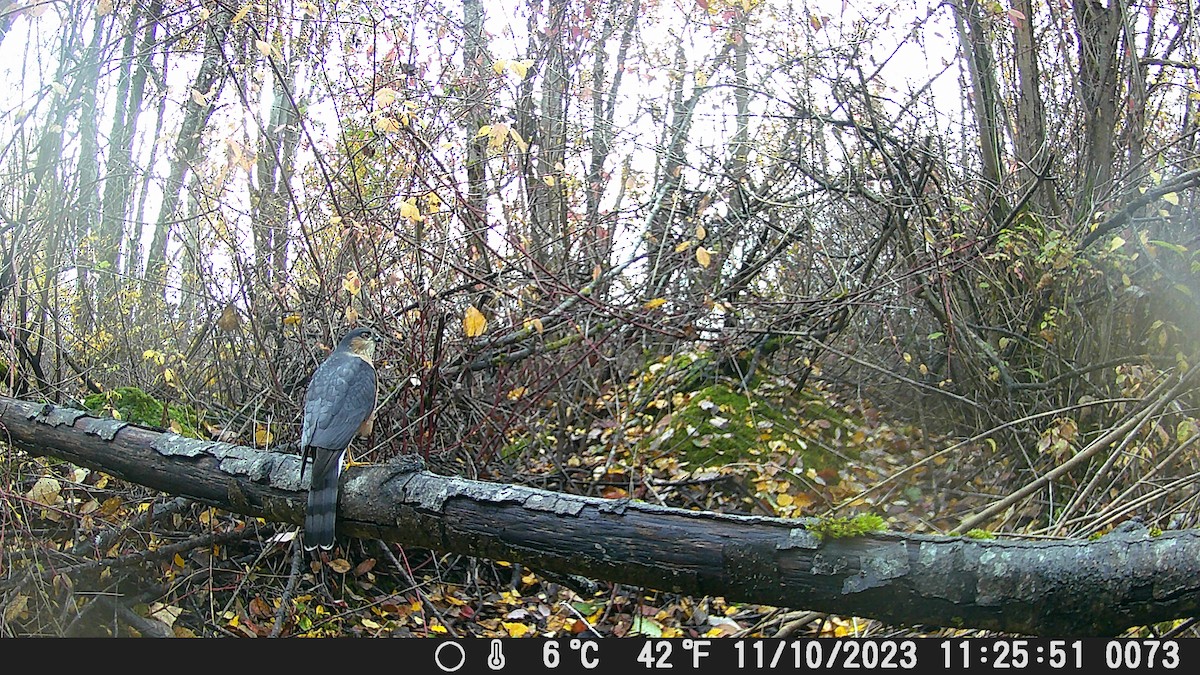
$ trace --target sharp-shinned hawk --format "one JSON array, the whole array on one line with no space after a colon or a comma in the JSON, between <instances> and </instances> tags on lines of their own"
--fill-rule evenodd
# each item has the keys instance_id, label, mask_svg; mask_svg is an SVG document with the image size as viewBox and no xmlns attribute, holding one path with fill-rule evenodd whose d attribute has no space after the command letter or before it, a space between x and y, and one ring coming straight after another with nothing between
<instances>
[{"instance_id":1,"label":"sharp-shinned hawk","mask_svg":"<svg viewBox=\"0 0 1200 675\"><path fill-rule=\"evenodd\" d=\"M301 480L307 462L311 456L312 468L304 530L304 545L306 550L331 550L334 543L339 480L347 447L356 435L365 437L372 432L377 394L377 378L373 362L378 336L370 328L357 328L350 331L314 373L306 393L300 445L302 453Z\"/></svg>"}]
</instances>

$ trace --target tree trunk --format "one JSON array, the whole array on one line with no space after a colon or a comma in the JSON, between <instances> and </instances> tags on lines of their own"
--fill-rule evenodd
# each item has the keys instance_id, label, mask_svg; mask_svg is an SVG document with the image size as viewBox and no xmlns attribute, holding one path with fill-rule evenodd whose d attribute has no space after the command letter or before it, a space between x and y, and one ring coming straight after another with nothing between
<instances>
[{"instance_id":1,"label":"tree trunk","mask_svg":"<svg viewBox=\"0 0 1200 675\"><path fill-rule=\"evenodd\" d=\"M1018 74L1018 94L1016 102L1016 125L1012 132L1017 158L1022 166L1019 175L1024 186L1032 185L1039 178L1036 174L1044 165L1049 149L1046 142L1046 112L1041 93L1042 81L1035 30L1033 0L1015 0L1013 7L1025 17L1016 21L1014 30L1015 58ZM1038 201L1042 211L1050 215L1056 215L1056 209L1051 208L1053 193L1047 189Z\"/></svg>"},{"instance_id":2,"label":"tree trunk","mask_svg":"<svg viewBox=\"0 0 1200 675\"><path fill-rule=\"evenodd\" d=\"M976 0L959 0L956 4L956 21L963 50L967 57L972 82L973 100L972 108L978 129L982 166L982 181L980 189L980 202L996 226L1002 223L1007 216L1009 209L1002 191L1005 175L1002 163L1002 147L999 99L995 58L984 22L983 12Z\"/></svg>"},{"instance_id":3,"label":"tree trunk","mask_svg":"<svg viewBox=\"0 0 1200 675\"><path fill-rule=\"evenodd\" d=\"M612 13L606 20L604 35L596 41L593 50L592 85L592 143L587 177L586 204L586 227L583 238L583 268L590 270L597 267L606 271L610 265L614 224L601 216L601 202L609 177L605 175L605 164L609 160L615 133L613 121L626 65L626 59L633 36L640 7L640 0L628 4L615 0L610 0L607 10ZM606 84L608 42L616 32L618 22L621 22L619 46L612 69L611 82ZM613 212L619 211L622 197L618 196L615 202L609 205ZM597 288L596 297L606 297L604 290ZM620 10L627 13L623 17L619 15ZM623 185L624 177L618 179Z\"/></svg>"},{"instance_id":4,"label":"tree trunk","mask_svg":"<svg viewBox=\"0 0 1200 675\"><path fill-rule=\"evenodd\" d=\"M272 88L273 103L269 119L260 130L257 158L257 185L253 188L256 198L253 203L252 216L255 249L254 253L255 283L267 289L282 282L286 267L293 168L297 163L297 152L300 136L300 118L294 102L297 78L296 71L300 66L300 58L295 54L296 47L284 44L281 50L282 58L266 57L275 64L267 69L274 75L266 84Z\"/></svg>"},{"instance_id":5,"label":"tree trunk","mask_svg":"<svg viewBox=\"0 0 1200 675\"><path fill-rule=\"evenodd\" d=\"M80 92L79 141L79 157L76 174L78 182L74 187L75 199L68 201L74 205L70 218L74 230L70 236L76 243L77 278L76 285L80 298L79 309L75 317L81 329L86 332L92 331L95 318L93 313L99 293L93 298L92 287L95 282L92 272L103 252L95 249L97 242L91 240L99 221L96 217L99 210L99 122L98 115L100 92L101 44L107 36L109 21L98 16L93 26L91 41L81 55L77 88ZM112 272L101 272L105 277Z\"/></svg>"},{"instance_id":6,"label":"tree trunk","mask_svg":"<svg viewBox=\"0 0 1200 675\"><path fill-rule=\"evenodd\" d=\"M202 157L202 134L212 110L212 104L217 98L225 80L225 64L221 53L232 17L229 10L218 9L212 18L204 49L205 55L196 78L190 88L209 99L203 103L188 95L180 131L176 141L169 177L164 185L162 202L151 245L145 275L147 286L143 298L162 297L167 273L167 252L172 230L180 216L180 206L186 175Z\"/></svg>"},{"instance_id":7,"label":"tree trunk","mask_svg":"<svg viewBox=\"0 0 1200 675\"><path fill-rule=\"evenodd\" d=\"M566 0L549 0L548 25L543 36L543 56L545 63L543 70L538 131L533 144L536 148L536 172L525 177L530 193L531 244L538 262L545 268L553 271L570 269L573 238L568 231L566 203L562 180L566 173L564 164L566 160L566 101L569 79L565 49L570 37L566 33Z\"/></svg>"},{"instance_id":8,"label":"tree trunk","mask_svg":"<svg viewBox=\"0 0 1200 675\"><path fill-rule=\"evenodd\" d=\"M136 28L143 15L139 5L133 6L118 84L117 99L110 134L111 142L104 187L102 211L98 248L107 272L97 282L97 297L106 298L113 297L116 291L116 279L122 272L128 274L140 268L140 260L129 259L138 252L133 249L127 250L123 265L121 261L120 250L126 234L126 218L134 211L133 196L133 180L136 173L133 158L133 144L144 101L145 88L152 64L157 28L162 17L162 0L153 0L146 11L146 18L140 42L136 41ZM134 219L129 233L137 239L141 234L138 220ZM137 46L136 58L134 52L135 42Z\"/></svg>"},{"instance_id":9,"label":"tree trunk","mask_svg":"<svg viewBox=\"0 0 1200 675\"><path fill-rule=\"evenodd\" d=\"M465 100L467 108L464 122L467 150L465 169L467 176L467 205L459 215L467 231L469 268L477 280L491 277L491 266L487 243L488 234L486 168L488 139L478 135L480 128L488 123L491 113L487 83L491 71L484 26L484 10L481 0L463 0L465 41L463 49ZM482 293L478 297L481 305L487 296Z\"/></svg>"},{"instance_id":10,"label":"tree trunk","mask_svg":"<svg viewBox=\"0 0 1200 675\"><path fill-rule=\"evenodd\" d=\"M1091 209L1108 196L1112 186L1116 151L1114 143L1118 109L1120 57L1118 45L1122 27L1122 11L1120 3L1110 0L1108 6L1099 0L1077 0L1073 3L1079 44L1079 92L1084 114L1084 140L1079 171L1080 206L1076 220L1087 220L1091 215Z\"/></svg>"},{"instance_id":11,"label":"tree trunk","mask_svg":"<svg viewBox=\"0 0 1200 675\"><path fill-rule=\"evenodd\" d=\"M556 493L512 485L492 484L379 465L347 469L339 503L340 533L529 564L539 570L590 576L693 595L720 595L733 600L876 618L890 623L980 627L1009 632L1048 635L1115 634L1128 627L1192 616L1200 610L1200 531L1171 532L1152 537L1144 528L1129 528L1096 540L1007 541L883 533L822 541L813 531L814 521L726 515ZM0 419L12 445L35 455L51 455L156 489L189 497L238 513L292 523L302 522L305 494L298 457L161 433L74 410L0 397Z\"/></svg>"}]
</instances>

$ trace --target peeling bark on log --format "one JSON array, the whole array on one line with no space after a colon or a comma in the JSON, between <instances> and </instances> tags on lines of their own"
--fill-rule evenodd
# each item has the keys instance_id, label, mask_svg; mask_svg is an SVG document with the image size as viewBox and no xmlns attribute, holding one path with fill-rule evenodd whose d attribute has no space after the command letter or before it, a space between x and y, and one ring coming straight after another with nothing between
<instances>
[{"instance_id":1,"label":"peeling bark on log","mask_svg":"<svg viewBox=\"0 0 1200 675\"><path fill-rule=\"evenodd\" d=\"M725 515L628 502L616 502L509 485L492 484L379 465L346 470L339 505L339 533L522 563L539 570L575 574L694 595L720 595L732 600L875 618L891 623L987 628L1006 632L1053 636L1115 634L1128 627L1191 616L1200 608L1200 531L1178 531L1151 537L1143 527L1114 533L1094 541L1001 541L886 533L822 542L804 526L811 521ZM296 456L161 433L75 410L0 397L0 420L10 444L34 455L51 455L169 493L191 497L229 511L300 524L306 497Z\"/></svg>"}]
</instances>

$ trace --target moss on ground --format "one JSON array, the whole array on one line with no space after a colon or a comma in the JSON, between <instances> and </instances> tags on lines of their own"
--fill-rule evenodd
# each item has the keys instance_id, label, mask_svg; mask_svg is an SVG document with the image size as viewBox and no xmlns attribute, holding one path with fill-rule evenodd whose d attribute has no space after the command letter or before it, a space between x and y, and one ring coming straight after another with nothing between
<instances>
[{"instance_id":1,"label":"moss on ground","mask_svg":"<svg viewBox=\"0 0 1200 675\"><path fill-rule=\"evenodd\" d=\"M135 424L157 428L168 428L181 435L192 438L202 438L199 428L199 415L189 406L167 404L167 413L164 419L164 404L137 387L121 387L104 392L90 395L84 399L84 406L91 411L102 411L110 413L115 418Z\"/></svg>"}]
</instances>

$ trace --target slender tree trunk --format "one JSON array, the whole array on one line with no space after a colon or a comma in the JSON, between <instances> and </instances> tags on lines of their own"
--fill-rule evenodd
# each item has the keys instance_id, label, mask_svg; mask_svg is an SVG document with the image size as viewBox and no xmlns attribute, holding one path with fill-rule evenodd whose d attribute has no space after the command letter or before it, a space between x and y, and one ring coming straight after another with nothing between
<instances>
[{"instance_id":1,"label":"slender tree trunk","mask_svg":"<svg viewBox=\"0 0 1200 675\"><path fill-rule=\"evenodd\" d=\"M1120 2L1112 0L1106 6L1102 0L1076 0L1073 4L1076 21L1079 55L1079 97L1083 107L1084 119L1084 141L1079 168L1079 207L1076 220L1090 219L1092 210L1109 195L1112 185L1116 152L1114 143L1118 109L1121 58L1118 46L1122 29L1122 11Z\"/></svg>"},{"instance_id":2,"label":"slender tree trunk","mask_svg":"<svg viewBox=\"0 0 1200 675\"><path fill-rule=\"evenodd\" d=\"M258 155L256 197L252 214L255 249L255 270L257 283L269 286L279 281L279 275L285 272L291 194L292 168L295 164L300 135L299 130L299 114L293 103L296 90L297 57L291 47L283 45L283 58L270 57L274 65L270 70L275 76L270 80L274 100L269 120L260 133Z\"/></svg>"},{"instance_id":3,"label":"slender tree trunk","mask_svg":"<svg viewBox=\"0 0 1200 675\"><path fill-rule=\"evenodd\" d=\"M549 0L548 20L541 39L541 54L544 62L538 127L535 135L531 140L531 149L535 149L536 162L526 179L530 205L529 213L532 251L540 266L553 271L569 269L572 241L567 229L566 205L562 182L566 152L565 99L569 82L564 50L567 39L565 32L566 0Z\"/></svg>"},{"instance_id":4,"label":"slender tree trunk","mask_svg":"<svg viewBox=\"0 0 1200 675\"><path fill-rule=\"evenodd\" d=\"M1014 0L1013 7L1025 17L1016 20L1014 32L1015 42L1015 56L1018 79L1016 107L1016 126L1013 130L1013 138L1017 159L1021 166L1019 173L1022 185L1030 185L1038 179L1035 172L1041 168L1049 151L1046 141L1046 113L1041 91L1042 82L1039 61L1038 45L1036 41L1033 0ZM1037 200L1043 212L1056 213L1050 207L1051 191L1044 191L1045 198Z\"/></svg>"},{"instance_id":5,"label":"slender tree trunk","mask_svg":"<svg viewBox=\"0 0 1200 675\"><path fill-rule=\"evenodd\" d=\"M157 29L162 18L163 0L153 0L143 14L142 5L134 5L129 25L130 30L125 42L113 121L110 133L110 154L106 171L99 241L103 264L107 267L107 273L97 282L99 297L110 297L116 287L115 279L120 270L135 271L140 267L140 260L132 264L129 259L139 252L126 248L124 263L120 255L122 244L129 237L141 237L140 227L135 223L126 225L128 216L134 212L133 193L133 180L139 169L133 163L133 147L155 46ZM139 42L134 29L144 15L146 19Z\"/></svg>"},{"instance_id":6,"label":"slender tree trunk","mask_svg":"<svg viewBox=\"0 0 1200 675\"><path fill-rule=\"evenodd\" d=\"M97 17L94 23L91 41L80 56L79 85L80 98L78 182L75 188L74 208L71 219L74 227L73 238L77 242L76 255L81 258L76 283L81 298L75 320L82 329L89 332L94 323L95 300L92 295L96 276L92 271L104 257L102 242L96 236L100 206L99 191L99 148L98 109L101 45L110 24L108 17ZM112 272L103 272L102 277Z\"/></svg>"},{"instance_id":7,"label":"slender tree trunk","mask_svg":"<svg viewBox=\"0 0 1200 675\"><path fill-rule=\"evenodd\" d=\"M684 77L677 77L671 90L671 118L663 128L655 182L655 203L652 207L648 245L651 253L646 297L651 298L664 296L670 281L676 274L675 266L671 264L670 258L675 246L672 231L680 213L686 208L681 192L685 143L690 129L695 99L688 100L684 98ZM686 61L682 46L676 52L676 72L682 72Z\"/></svg>"},{"instance_id":8,"label":"slender tree trunk","mask_svg":"<svg viewBox=\"0 0 1200 675\"><path fill-rule=\"evenodd\" d=\"M966 54L972 82L973 102L972 109L978 129L981 154L981 178L979 200L994 224L998 225L1007 217L1009 209L1002 191L1005 174L1003 167L1002 132L995 58L984 22L983 12L977 0L956 0L956 22L963 50Z\"/></svg>"},{"instance_id":9,"label":"slender tree trunk","mask_svg":"<svg viewBox=\"0 0 1200 675\"><path fill-rule=\"evenodd\" d=\"M211 102L217 99L226 80L225 68L222 53L232 17L230 10L222 7L216 10L210 21L204 49L205 54L198 73L190 88L199 95L208 99L200 102L191 94L184 105L184 116L176 143L169 176L166 182L145 273L144 298L164 297L167 274L167 251L173 229L182 213L180 206L187 174L202 158L202 135L212 110Z\"/></svg>"},{"instance_id":10,"label":"slender tree trunk","mask_svg":"<svg viewBox=\"0 0 1200 675\"><path fill-rule=\"evenodd\" d=\"M612 224L601 222L600 205L608 180L604 169L609 157L614 136L613 122L626 62L626 56L637 24L636 20L641 6L640 0L635 0L627 6L620 0L610 0L604 36L594 44L592 83L592 144L587 177L586 234L584 240L584 259L588 268L607 269L613 241ZM612 81L606 85L607 67L607 43L615 31L615 24L621 17L616 13L623 8L626 13L621 30L621 38L612 72ZM603 291L597 288L597 295L603 297Z\"/></svg>"},{"instance_id":11,"label":"slender tree trunk","mask_svg":"<svg viewBox=\"0 0 1200 675\"><path fill-rule=\"evenodd\" d=\"M479 280L491 275L491 263L487 241L490 226L487 214L487 177L486 170L488 139L478 135L479 129L490 121L491 109L487 88L491 62L484 30L484 10L481 0L463 0L465 42L463 50L466 110L464 129L467 140L467 155L465 166L467 177L467 207L459 215L467 232L469 270ZM480 294L478 303L483 304L487 298Z\"/></svg>"}]
</instances>

